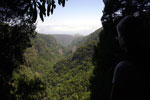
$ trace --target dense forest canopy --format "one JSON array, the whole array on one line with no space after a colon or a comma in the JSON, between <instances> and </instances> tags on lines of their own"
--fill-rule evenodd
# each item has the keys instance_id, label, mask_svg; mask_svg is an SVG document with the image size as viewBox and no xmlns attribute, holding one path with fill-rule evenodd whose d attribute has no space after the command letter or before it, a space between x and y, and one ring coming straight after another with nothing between
<instances>
[{"instance_id":1,"label":"dense forest canopy","mask_svg":"<svg viewBox=\"0 0 150 100\"><path fill-rule=\"evenodd\" d=\"M34 100L39 100L38 98L44 99L60 100L58 99L67 100L81 99L85 100L90 98L90 91L89 87L90 83L89 80L92 75L92 72L94 67L92 63L92 56L94 52L94 47L97 43L98 41L98 37L97 37L102 29L99 29L92 34L83 38L81 43L77 43L78 40L74 41L75 42L72 46L72 48L75 44L77 47L76 51L73 52L71 48L65 53L63 50L62 46L58 43L54 37L50 35L38 34L37 35L32 41L33 46L32 47L27 49L25 53L25 57L27 62L30 67L25 68L27 67L22 66L14 71L13 75L11 79L12 83L11 84L12 88L11 89L11 98L18 99L26 98L24 99L27 100L29 99ZM59 51L62 50L63 54ZM72 51L72 53L66 53L69 52Z\"/></svg>"}]
</instances>

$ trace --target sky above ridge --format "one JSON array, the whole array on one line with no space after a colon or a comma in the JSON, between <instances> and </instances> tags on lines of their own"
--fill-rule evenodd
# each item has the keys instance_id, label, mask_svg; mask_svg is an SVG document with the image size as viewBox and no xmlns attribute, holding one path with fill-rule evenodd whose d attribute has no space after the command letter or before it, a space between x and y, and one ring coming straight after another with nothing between
<instances>
[{"instance_id":1,"label":"sky above ridge","mask_svg":"<svg viewBox=\"0 0 150 100\"><path fill-rule=\"evenodd\" d=\"M56 9L54 10L54 14L50 16L45 18L43 23L38 17L37 23L37 27L36 31L39 33L48 34L68 34L72 35L76 34L87 35L93 32L97 29L101 27L102 26L100 20L102 15L102 11L104 7L103 0L68 0L65 7L62 7L57 5ZM56 4L57 4L57 0L56 0Z\"/></svg>"}]
</instances>

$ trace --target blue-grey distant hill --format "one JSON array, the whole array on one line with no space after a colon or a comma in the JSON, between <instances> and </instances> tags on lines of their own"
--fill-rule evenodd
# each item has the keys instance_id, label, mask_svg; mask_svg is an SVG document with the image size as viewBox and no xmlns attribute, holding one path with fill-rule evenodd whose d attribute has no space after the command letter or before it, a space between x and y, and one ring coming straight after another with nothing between
<instances>
[{"instance_id":1,"label":"blue-grey distant hill","mask_svg":"<svg viewBox=\"0 0 150 100\"><path fill-rule=\"evenodd\" d=\"M77 39L81 39L85 36L79 35L74 35L60 34L51 34L52 36L56 38L57 42L63 46L64 47L66 47L71 44L74 39L79 40Z\"/></svg>"}]
</instances>

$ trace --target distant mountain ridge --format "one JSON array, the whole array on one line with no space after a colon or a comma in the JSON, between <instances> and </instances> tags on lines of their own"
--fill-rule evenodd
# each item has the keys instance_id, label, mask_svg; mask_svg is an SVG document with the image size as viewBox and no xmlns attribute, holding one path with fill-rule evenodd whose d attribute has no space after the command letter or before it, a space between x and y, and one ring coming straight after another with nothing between
<instances>
[{"instance_id":1,"label":"distant mountain ridge","mask_svg":"<svg viewBox=\"0 0 150 100\"><path fill-rule=\"evenodd\" d=\"M72 35L64 34L51 34L52 36L56 38L57 42L63 46L64 47L66 47L71 44L73 40L78 38L82 38L85 37L79 34Z\"/></svg>"}]
</instances>

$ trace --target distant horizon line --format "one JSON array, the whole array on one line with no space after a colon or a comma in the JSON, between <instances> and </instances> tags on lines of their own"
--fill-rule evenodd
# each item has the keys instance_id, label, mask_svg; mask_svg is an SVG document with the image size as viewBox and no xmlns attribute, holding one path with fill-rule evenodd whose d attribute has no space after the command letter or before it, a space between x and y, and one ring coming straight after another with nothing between
<instances>
[{"instance_id":1,"label":"distant horizon line","mask_svg":"<svg viewBox=\"0 0 150 100\"><path fill-rule=\"evenodd\" d=\"M87 36L93 33L94 32L99 29L103 27L101 27L95 30L95 31L91 32L88 34L84 34L78 33L74 34L62 33L63 34L59 33L41 33L40 31L40 33L36 31L38 35L39 34L52 35L68 35L73 36L78 35L83 36Z\"/></svg>"}]
</instances>

